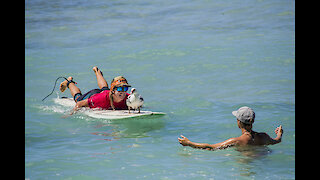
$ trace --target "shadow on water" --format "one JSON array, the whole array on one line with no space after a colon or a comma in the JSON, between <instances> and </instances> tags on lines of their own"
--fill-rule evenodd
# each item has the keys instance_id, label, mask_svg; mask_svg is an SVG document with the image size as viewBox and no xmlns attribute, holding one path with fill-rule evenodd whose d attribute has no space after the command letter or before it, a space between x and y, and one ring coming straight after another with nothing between
<instances>
[{"instance_id":1,"label":"shadow on water","mask_svg":"<svg viewBox=\"0 0 320 180\"><path fill-rule=\"evenodd\" d=\"M239 155L235 156L234 157L239 166L240 167L239 172L241 176L251 176L256 174L254 171L254 165L257 160L261 160L267 157L272 151L269 147L265 146L247 146L245 147L235 147L235 150L240 153Z\"/></svg>"},{"instance_id":2,"label":"shadow on water","mask_svg":"<svg viewBox=\"0 0 320 180\"><path fill-rule=\"evenodd\" d=\"M100 122L94 127L100 130L98 132L96 132L90 133L95 135L110 136L114 139L127 138L138 138L149 137L148 132L161 129L166 126L165 125L165 119L161 116L148 116L150 117L145 117L133 118L114 120L106 122ZM110 127L112 128L112 132L110 132ZM110 141L112 140L109 140L105 139L105 140ZM101 130L104 132L99 132ZM106 133L105 130L106 130L108 131Z\"/></svg>"},{"instance_id":3,"label":"shadow on water","mask_svg":"<svg viewBox=\"0 0 320 180\"><path fill-rule=\"evenodd\" d=\"M125 152L125 149L138 147L141 145L134 143L125 144L116 142L122 139L127 138L139 138L152 137L148 134L149 132L161 129L165 127L165 119L161 116L156 116L152 117L144 117L123 119L103 121L96 120L93 122L91 122L95 131L89 133L99 138L93 138L100 142L105 141L102 149L96 148L96 152L90 153L93 157L105 157L105 155L113 155L117 153ZM102 144L98 143L96 144Z\"/></svg>"},{"instance_id":4,"label":"shadow on water","mask_svg":"<svg viewBox=\"0 0 320 180\"><path fill-rule=\"evenodd\" d=\"M251 162L256 159L261 159L265 157L273 151L268 147L266 146L247 146L245 147L236 147L235 150L241 153L242 156L239 156L238 162L247 164Z\"/></svg>"}]
</instances>

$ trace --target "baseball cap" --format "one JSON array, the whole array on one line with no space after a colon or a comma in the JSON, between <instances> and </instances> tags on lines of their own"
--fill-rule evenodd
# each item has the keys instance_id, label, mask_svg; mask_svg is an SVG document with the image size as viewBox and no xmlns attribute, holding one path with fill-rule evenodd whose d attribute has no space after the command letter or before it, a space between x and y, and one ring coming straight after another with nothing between
<instances>
[{"instance_id":1,"label":"baseball cap","mask_svg":"<svg viewBox=\"0 0 320 180\"><path fill-rule=\"evenodd\" d=\"M250 108L246 106L244 106L240 108L236 111L233 111L232 114L240 121L246 124L252 124L254 119L255 119L255 112Z\"/></svg>"},{"instance_id":2,"label":"baseball cap","mask_svg":"<svg viewBox=\"0 0 320 180\"><path fill-rule=\"evenodd\" d=\"M125 78L122 76L118 76L114 78L113 79L111 82L111 86L110 90L112 91L115 87L121 87L125 86L127 87L131 87L131 85L129 85L126 79L127 78Z\"/></svg>"}]
</instances>

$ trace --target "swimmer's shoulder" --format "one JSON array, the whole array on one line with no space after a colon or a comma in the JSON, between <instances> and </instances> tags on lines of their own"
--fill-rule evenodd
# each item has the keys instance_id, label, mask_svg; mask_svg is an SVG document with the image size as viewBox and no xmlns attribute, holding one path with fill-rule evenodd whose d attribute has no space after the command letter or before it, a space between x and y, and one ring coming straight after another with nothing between
<instances>
[{"instance_id":1,"label":"swimmer's shoulder","mask_svg":"<svg viewBox=\"0 0 320 180\"><path fill-rule=\"evenodd\" d=\"M243 134L240 136L236 138L233 139L237 140L239 146L240 145L246 145L250 144L250 143L252 139L251 135L248 133L244 133L246 134Z\"/></svg>"},{"instance_id":2,"label":"swimmer's shoulder","mask_svg":"<svg viewBox=\"0 0 320 180\"><path fill-rule=\"evenodd\" d=\"M274 140L266 133L264 132L255 132L254 136L254 140L256 145L266 145L270 143L270 141Z\"/></svg>"}]
</instances>

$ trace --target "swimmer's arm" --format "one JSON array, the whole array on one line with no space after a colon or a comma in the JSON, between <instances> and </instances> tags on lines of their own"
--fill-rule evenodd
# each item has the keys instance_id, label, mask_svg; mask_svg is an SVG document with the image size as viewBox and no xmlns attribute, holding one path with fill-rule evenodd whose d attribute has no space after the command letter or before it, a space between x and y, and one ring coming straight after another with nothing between
<instances>
[{"instance_id":1,"label":"swimmer's arm","mask_svg":"<svg viewBox=\"0 0 320 180\"><path fill-rule=\"evenodd\" d=\"M274 139L276 143L274 144L279 143L280 143L282 139L283 132L282 125L281 125L275 129L275 133L277 134L277 137Z\"/></svg>"},{"instance_id":2,"label":"swimmer's arm","mask_svg":"<svg viewBox=\"0 0 320 180\"><path fill-rule=\"evenodd\" d=\"M214 144L202 143L198 143L192 142L187 138L182 135L181 134L181 138L178 138L180 144L182 144L184 146L189 146L195 148L206 149L208 150L223 149L233 146L239 143L238 139L236 138L231 138L227 140L220 143Z\"/></svg>"},{"instance_id":3,"label":"swimmer's arm","mask_svg":"<svg viewBox=\"0 0 320 180\"><path fill-rule=\"evenodd\" d=\"M266 143L267 145L271 145L276 144L281 142L282 138L283 130L281 125L275 129L275 134L276 132L277 136L276 138L271 138L268 134L264 133L265 139L266 139Z\"/></svg>"},{"instance_id":4,"label":"swimmer's arm","mask_svg":"<svg viewBox=\"0 0 320 180\"><path fill-rule=\"evenodd\" d=\"M87 100L81 100L83 101L78 101L75 106L71 111L71 112L63 116L62 117L62 118L66 118L74 114L76 111L80 109L80 107L88 107L89 106Z\"/></svg>"},{"instance_id":5,"label":"swimmer's arm","mask_svg":"<svg viewBox=\"0 0 320 180\"><path fill-rule=\"evenodd\" d=\"M78 101L70 114L71 116L73 114L82 107L89 107L89 105L87 99L80 101Z\"/></svg>"}]
</instances>

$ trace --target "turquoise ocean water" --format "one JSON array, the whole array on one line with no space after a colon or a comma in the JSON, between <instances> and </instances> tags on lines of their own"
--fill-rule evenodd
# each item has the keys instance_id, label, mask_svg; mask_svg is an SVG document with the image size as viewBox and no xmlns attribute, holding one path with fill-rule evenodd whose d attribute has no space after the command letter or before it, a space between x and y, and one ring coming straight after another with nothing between
<instances>
[{"instance_id":1,"label":"turquoise ocean water","mask_svg":"<svg viewBox=\"0 0 320 180\"><path fill-rule=\"evenodd\" d=\"M78 0L69 1L61 0L27 0L25 4L25 179L31 179L212 179L295 179L295 1L259 0L229 1L155 0L151 1L145 0L94 0L90 1ZM52 90L56 78L60 76L72 76L83 93L97 87L95 76L92 70L92 66L99 66L109 84L113 76L124 75L133 87L138 89L145 100L144 110L160 111L168 114L164 116L110 121L92 118L80 113L65 119L61 117L70 110L54 103L53 99L59 96L70 96L70 92L58 93L58 88L45 102L40 101ZM176 139L182 134L196 142L217 143L242 134L231 112L245 105L253 108L257 114L253 130L266 132L275 138L274 129L281 124L284 129L283 141L277 145L240 150L235 148L215 151L200 150L181 146Z\"/></svg>"}]
</instances>

